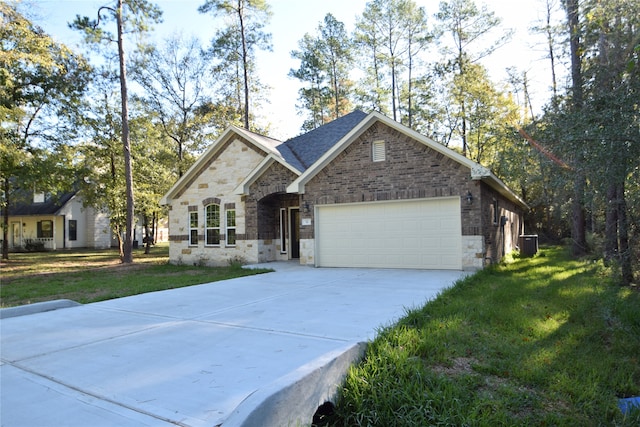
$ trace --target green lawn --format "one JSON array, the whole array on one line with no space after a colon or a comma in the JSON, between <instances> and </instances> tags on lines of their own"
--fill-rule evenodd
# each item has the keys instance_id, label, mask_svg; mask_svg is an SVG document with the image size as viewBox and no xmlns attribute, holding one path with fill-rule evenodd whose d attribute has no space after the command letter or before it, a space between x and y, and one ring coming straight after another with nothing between
<instances>
[{"instance_id":1,"label":"green lawn","mask_svg":"<svg viewBox=\"0 0 640 427\"><path fill-rule=\"evenodd\" d=\"M149 292L188 286L272 271L264 269L257 270L243 269L238 265L218 268L168 264L168 244L153 247L150 254L144 255L144 249L136 249L134 255L134 263L130 265L121 265L117 250L81 250L35 253L12 253L8 262L3 261L0 267L0 308L58 299L69 299L82 303L87 303Z\"/></svg>"},{"instance_id":2,"label":"green lawn","mask_svg":"<svg viewBox=\"0 0 640 427\"><path fill-rule=\"evenodd\" d=\"M559 426L640 425L640 410L625 418L617 406L619 397L640 396L640 293L635 290L613 286L600 262L571 260L562 248L550 248L533 258L523 259L485 270L462 281L422 308L409 311L397 324L384 329L370 346L363 362L352 369L343 385L334 416L327 418L331 426L426 426L430 425L471 426Z\"/></svg>"}]
</instances>

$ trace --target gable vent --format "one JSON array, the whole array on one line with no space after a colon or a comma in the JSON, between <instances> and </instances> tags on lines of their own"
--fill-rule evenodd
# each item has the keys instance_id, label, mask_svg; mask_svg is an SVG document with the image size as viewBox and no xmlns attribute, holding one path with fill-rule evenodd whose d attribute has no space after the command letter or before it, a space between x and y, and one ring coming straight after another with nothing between
<instances>
[{"instance_id":1,"label":"gable vent","mask_svg":"<svg viewBox=\"0 0 640 427\"><path fill-rule=\"evenodd\" d=\"M377 140L379 141L374 141L372 144L372 157L374 162L384 161L386 159L385 148L385 141L383 140Z\"/></svg>"}]
</instances>

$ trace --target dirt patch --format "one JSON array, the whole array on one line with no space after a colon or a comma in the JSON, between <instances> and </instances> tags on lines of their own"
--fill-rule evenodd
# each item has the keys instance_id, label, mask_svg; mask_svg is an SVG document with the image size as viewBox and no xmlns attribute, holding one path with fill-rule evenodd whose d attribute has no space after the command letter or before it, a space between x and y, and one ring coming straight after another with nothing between
<instances>
[{"instance_id":1,"label":"dirt patch","mask_svg":"<svg viewBox=\"0 0 640 427\"><path fill-rule=\"evenodd\" d=\"M470 375L479 380L474 392L478 397L487 401L498 400L504 400L504 396L510 396L514 403L507 409L514 420L522 420L535 419L543 408L546 412L567 412L567 406L564 402L556 400L550 400L541 395L533 388L509 378L478 372L473 367L479 365L478 359L467 357L459 357L452 360L450 366L438 365L430 367L433 372L455 378L464 375Z\"/></svg>"},{"instance_id":2,"label":"dirt patch","mask_svg":"<svg viewBox=\"0 0 640 427\"><path fill-rule=\"evenodd\" d=\"M437 365L430 368L435 372L447 375L453 375L470 374L474 373L473 366L474 364L478 364L478 360L474 358L461 357L453 359L451 366L447 366Z\"/></svg>"},{"instance_id":3,"label":"dirt patch","mask_svg":"<svg viewBox=\"0 0 640 427\"><path fill-rule=\"evenodd\" d=\"M62 274L70 274L80 272L106 270L112 270L116 272L120 271L125 272L141 270L149 267L149 264L136 263L130 264L123 264L118 260L109 260L111 261L93 262L62 262L55 264L54 268L50 268L47 264L41 266L42 271L36 272L30 272L10 277L3 277L2 281L2 285L10 284L14 281L37 277L50 277Z\"/></svg>"}]
</instances>

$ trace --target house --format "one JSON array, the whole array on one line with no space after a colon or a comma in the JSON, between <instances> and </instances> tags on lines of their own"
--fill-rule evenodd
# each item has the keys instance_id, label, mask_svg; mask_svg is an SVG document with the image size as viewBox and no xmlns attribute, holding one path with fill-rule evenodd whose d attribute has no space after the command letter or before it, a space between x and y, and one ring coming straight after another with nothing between
<instances>
[{"instance_id":1,"label":"house","mask_svg":"<svg viewBox=\"0 0 640 427\"><path fill-rule=\"evenodd\" d=\"M317 129L283 142L234 127L228 127L162 198L161 204L169 207L170 263L221 265L237 260L249 263L297 259L301 264L326 267L364 267L442 269L480 269L488 263L496 262L516 247L519 235L524 232L523 215L527 205L488 169L377 112L355 111Z\"/></svg>"},{"instance_id":2,"label":"house","mask_svg":"<svg viewBox=\"0 0 640 427\"><path fill-rule=\"evenodd\" d=\"M84 206L81 195L76 191L54 195L38 192L33 193L33 198L28 202L13 204L9 209L9 224L8 243L10 251L25 250L52 250L82 248L104 249L117 246L117 237L112 233L109 214L89 206ZM168 232L165 222L162 218L155 229L156 233L155 242L167 241ZM142 245L144 233L142 221L138 219L134 233L134 246Z\"/></svg>"},{"instance_id":3,"label":"house","mask_svg":"<svg viewBox=\"0 0 640 427\"><path fill-rule=\"evenodd\" d=\"M111 247L111 231L109 225L109 216L90 207L84 207L80 195L74 191L53 196L40 192L34 192L32 201L9 206L9 250L30 249L43 249L52 250L90 247L102 249Z\"/></svg>"}]
</instances>

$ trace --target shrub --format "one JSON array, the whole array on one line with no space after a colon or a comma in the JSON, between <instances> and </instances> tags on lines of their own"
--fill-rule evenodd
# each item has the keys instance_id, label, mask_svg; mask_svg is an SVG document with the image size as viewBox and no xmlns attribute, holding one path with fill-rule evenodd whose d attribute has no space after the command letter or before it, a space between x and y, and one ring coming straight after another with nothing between
<instances>
[{"instance_id":1,"label":"shrub","mask_svg":"<svg viewBox=\"0 0 640 427\"><path fill-rule=\"evenodd\" d=\"M26 239L25 242L25 250L28 252L43 252L45 251L45 247L44 242L36 240L30 239Z\"/></svg>"}]
</instances>

